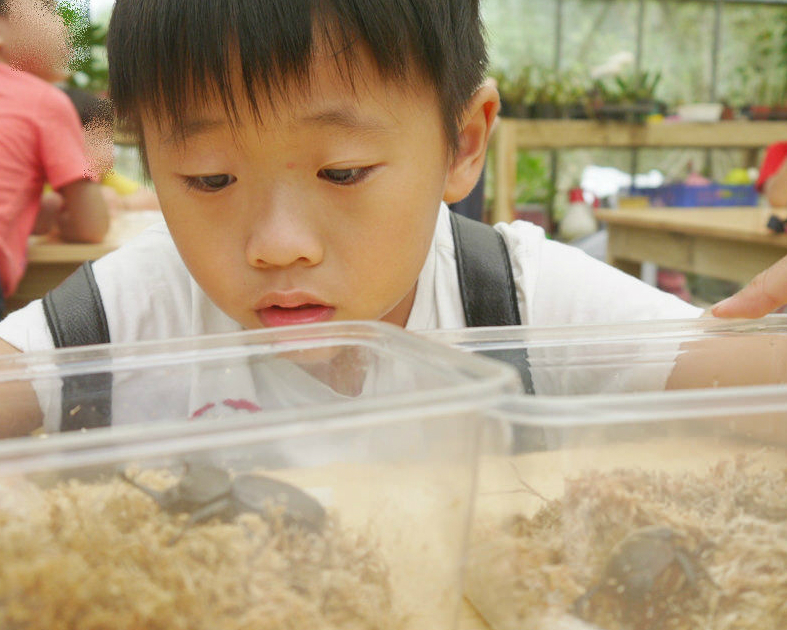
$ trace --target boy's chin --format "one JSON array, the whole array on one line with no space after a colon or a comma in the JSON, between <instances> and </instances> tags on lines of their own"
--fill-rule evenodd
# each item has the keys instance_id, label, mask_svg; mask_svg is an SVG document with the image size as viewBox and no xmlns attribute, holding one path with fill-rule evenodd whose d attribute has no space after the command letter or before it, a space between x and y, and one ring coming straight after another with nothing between
<instances>
[{"instance_id":1,"label":"boy's chin","mask_svg":"<svg viewBox=\"0 0 787 630\"><path fill-rule=\"evenodd\" d=\"M360 395L370 367L376 363L374 359L376 355L369 353L367 349L356 345L339 346L334 344L323 347L313 347L302 350L283 353L278 357L290 361L321 382L339 394L350 396Z\"/></svg>"}]
</instances>

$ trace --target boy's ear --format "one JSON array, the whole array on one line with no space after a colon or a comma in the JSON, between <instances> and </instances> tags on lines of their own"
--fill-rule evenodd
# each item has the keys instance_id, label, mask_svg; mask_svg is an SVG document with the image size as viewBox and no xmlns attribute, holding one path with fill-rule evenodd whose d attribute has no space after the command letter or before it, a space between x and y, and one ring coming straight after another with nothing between
<instances>
[{"instance_id":1,"label":"boy's ear","mask_svg":"<svg viewBox=\"0 0 787 630\"><path fill-rule=\"evenodd\" d=\"M457 150L447 176L443 199L447 203L454 203L463 199L471 192L480 177L485 162L487 147L492 128L500 108L500 101L498 91L492 80L487 80L477 90L468 104L460 131Z\"/></svg>"}]
</instances>

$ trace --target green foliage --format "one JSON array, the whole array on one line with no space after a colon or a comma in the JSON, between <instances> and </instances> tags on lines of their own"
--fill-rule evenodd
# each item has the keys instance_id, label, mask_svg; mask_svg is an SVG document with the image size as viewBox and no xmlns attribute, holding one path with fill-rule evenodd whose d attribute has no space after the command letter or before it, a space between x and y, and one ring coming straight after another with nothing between
<instances>
[{"instance_id":1,"label":"green foliage","mask_svg":"<svg viewBox=\"0 0 787 630\"><path fill-rule=\"evenodd\" d=\"M728 94L728 100L736 101L736 105L752 104L759 105L769 105L780 104L784 102L787 85L785 81L785 58L781 57L784 44L782 40L784 26L777 21L763 24L752 38L749 54L734 68L733 73L737 81L737 91L731 90Z\"/></svg>"},{"instance_id":2,"label":"green foliage","mask_svg":"<svg viewBox=\"0 0 787 630\"><path fill-rule=\"evenodd\" d=\"M517 116L525 116L528 108L534 101L537 88L533 66L524 66L516 72L508 73L498 69L491 72L490 76L496 79L501 97L510 111L506 114Z\"/></svg>"},{"instance_id":3,"label":"green foliage","mask_svg":"<svg viewBox=\"0 0 787 630\"><path fill-rule=\"evenodd\" d=\"M662 72L658 88L658 99L671 103L708 101L711 94L711 65L715 3L695 0L645 0L644 29L641 53L641 67ZM780 99L787 81L787 7L778 5L758 6L743 3L723 2L716 94L726 96L733 106L750 103L762 92L771 102ZM514 74L522 67L533 65L550 68L555 64L556 0L484 0L482 4L493 66ZM639 4L637 0L562 0L563 40L561 47L561 66L577 67L586 72L623 50L633 54L637 49L636 34ZM757 39L762 30L771 30L774 34L770 46Z\"/></svg>"},{"instance_id":4,"label":"green foliage","mask_svg":"<svg viewBox=\"0 0 787 630\"><path fill-rule=\"evenodd\" d=\"M57 9L68 29L70 42L74 52L69 68L72 74L68 81L69 85L102 94L106 91L108 78L108 70L106 60L106 27L90 23L85 7L75 3L74 0L67 0L58 4Z\"/></svg>"},{"instance_id":5,"label":"green foliage","mask_svg":"<svg viewBox=\"0 0 787 630\"><path fill-rule=\"evenodd\" d=\"M519 204L549 204L554 194L554 189L549 170L543 158L530 152L518 151L517 155L516 178L517 185L515 195L515 201Z\"/></svg>"},{"instance_id":6,"label":"green foliage","mask_svg":"<svg viewBox=\"0 0 787 630\"><path fill-rule=\"evenodd\" d=\"M661 71L643 71L624 74L591 81L585 72L576 69L559 72L539 66L532 65L521 68L513 77L499 69L490 74L497 80L500 93L505 105L504 115L527 117L561 117L566 115L569 109L592 116L594 107L605 105L632 105L655 100L655 93L661 79Z\"/></svg>"},{"instance_id":7,"label":"green foliage","mask_svg":"<svg viewBox=\"0 0 787 630\"><path fill-rule=\"evenodd\" d=\"M656 89L661 79L661 71L637 71L624 75L617 75L611 78L610 81L598 80L594 81L594 89L606 104L634 104L640 102L654 100Z\"/></svg>"},{"instance_id":8,"label":"green foliage","mask_svg":"<svg viewBox=\"0 0 787 630\"><path fill-rule=\"evenodd\" d=\"M525 117L532 114L531 106L552 106L558 114L565 111L568 106L577 104L584 105L587 100L587 80L582 73L576 70L559 72L537 65L528 65L511 74L497 68L489 74L497 80L500 94L508 109L507 114Z\"/></svg>"}]
</instances>

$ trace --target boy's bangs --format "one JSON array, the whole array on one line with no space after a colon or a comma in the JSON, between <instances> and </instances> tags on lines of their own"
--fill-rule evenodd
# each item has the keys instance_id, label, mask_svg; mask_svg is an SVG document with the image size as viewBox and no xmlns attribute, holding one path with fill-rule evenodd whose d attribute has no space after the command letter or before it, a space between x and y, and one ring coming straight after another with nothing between
<instances>
[{"instance_id":1,"label":"boy's bangs","mask_svg":"<svg viewBox=\"0 0 787 630\"><path fill-rule=\"evenodd\" d=\"M308 88L312 60L317 51L333 56L342 74L352 86L362 51L369 52L384 79L404 78L414 69L429 73L429 63L413 43L419 35L418 21L409 2L397 3L402 13L394 27L384 14L357 5L373 3L357 0L118 0L111 20L107 43L110 69L110 95L115 105L120 124L133 133L140 132L140 111L153 112L158 125L165 126L176 136L184 132L188 114L216 97L220 99L231 122L237 122L239 105L247 104L259 119L261 103L274 109ZM399 27L405 23L411 32L403 34Z\"/></svg>"}]
</instances>

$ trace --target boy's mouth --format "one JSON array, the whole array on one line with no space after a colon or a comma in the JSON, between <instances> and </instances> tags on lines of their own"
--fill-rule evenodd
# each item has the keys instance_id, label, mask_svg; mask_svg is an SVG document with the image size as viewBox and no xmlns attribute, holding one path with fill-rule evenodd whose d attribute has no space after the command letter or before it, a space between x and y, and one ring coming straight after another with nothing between
<instances>
[{"instance_id":1,"label":"boy's mouth","mask_svg":"<svg viewBox=\"0 0 787 630\"><path fill-rule=\"evenodd\" d=\"M336 308L310 300L307 297L290 296L274 298L261 302L256 311L258 318L264 327L273 327L321 322L330 320L335 313Z\"/></svg>"},{"instance_id":2,"label":"boy's mouth","mask_svg":"<svg viewBox=\"0 0 787 630\"><path fill-rule=\"evenodd\" d=\"M263 326L270 327L283 326L321 322L330 320L333 316L335 312L335 308L314 304L304 304L297 307L287 307L271 306L257 311L258 317Z\"/></svg>"}]
</instances>

